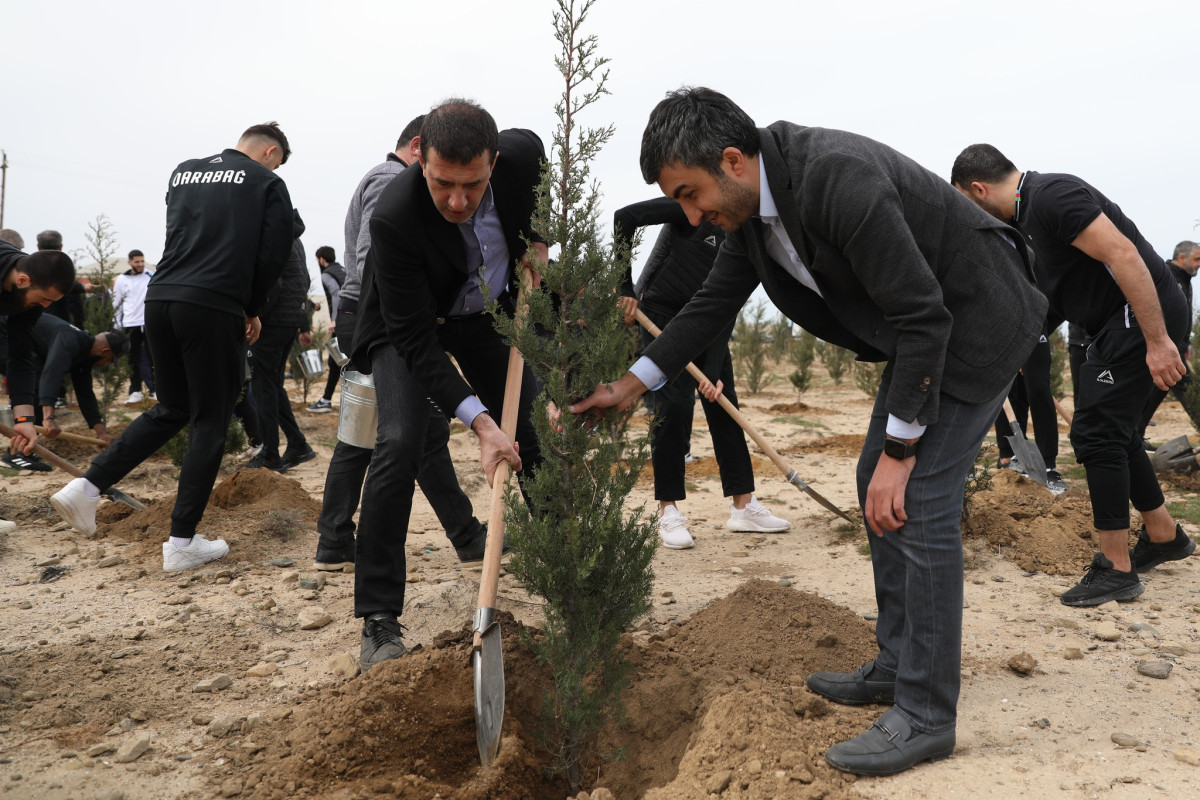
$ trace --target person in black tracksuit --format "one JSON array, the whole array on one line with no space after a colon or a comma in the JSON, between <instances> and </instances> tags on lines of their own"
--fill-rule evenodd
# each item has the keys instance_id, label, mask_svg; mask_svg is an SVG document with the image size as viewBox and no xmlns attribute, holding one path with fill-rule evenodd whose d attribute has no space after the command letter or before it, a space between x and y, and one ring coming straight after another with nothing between
<instances>
[{"instance_id":1,"label":"person in black tracksuit","mask_svg":"<svg viewBox=\"0 0 1200 800\"><path fill-rule=\"evenodd\" d=\"M229 420L243 380L247 339L252 345L261 329L258 315L286 263L293 239L292 205L285 184L274 172L290 152L286 138L274 122L248 128L234 149L182 163L172 173L167 194L167 232L164 254L146 293L146 330L157 372L158 404L133 421L120 438L95 460L82 479L74 480L52 498L52 504L72 525L88 534L94 533L99 492L110 488L187 425L189 441L180 472L178 492L171 519L170 541L164 544L164 569L170 571L198 566L229 551L224 541L210 542L195 535L221 463Z\"/></svg>"},{"instance_id":2,"label":"person in black tracksuit","mask_svg":"<svg viewBox=\"0 0 1200 800\"><path fill-rule=\"evenodd\" d=\"M621 292L628 322L638 307L661 330L701 288L710 271L726 232L708 221L693 228L679 203L667 196L625 206L614 213L614 240L619 247L629 247L635 229L649 225L664 225L635 288L628 271ZM660 536L668 549L689 549L694 543L675 504L685 498L685 465L697 383L687 372L654 392L655 425L651 434L655 497L660 502ZM763 506L753 499L754 475L742 428L721 407L705 398L702 402L720 472L723 494L734 499L728 526L734 530L782 531L788 527L787 521L762 512L757 517L747 516ZM697 360L697 366L734 406L738 404L728 343L734 328L731 322ZM649 332L642 331L643 347L653 340Z\"/></svg>"},{"instance_id":3,"label":"person in black tracksuit","mask_svg":"<svg viewBox=\"0 0 1200 800\"><path fill-rule=\"evenodd\" d=\"M305 306L310 283L303 246L300 240L305 228L298 212L294 212L294 239L287 264L260 313L262 328L260 336L251 349L252 365L251 389L263 446L261 451L246 464L248 468L264 467L283 473L295 465L314 459L315 454L297 425L285 385L285 373L287 362L298 333L311 344L310 325ZM288 445L281 457L279 451L279 432L281 426Z\"/></svg>"},{"instance_id":4,"label":"person in black tracksuit","mask_svg":"<svg viewBox=\"0 0 1200 800\"><path fill-rule=\"evenodd\" d=\"M1021 172L993 146L980 144L967 147L955 161L951 179L955 186L993 216L1012 223L1034 249L1037 285L1049 300L1052 327L1063 319L1080 324L1092 339L1080 372L1078 399L1070 437L1078 461L1085 467L1099 549L1081 582L1059 598L1067 606L1092 606L1113 600L1128 600L1144 592L1137 574L1166 561L1187 558L1196 546L1172 518L1138 430L1139 418L1156 385L1162 390L1176 383L1187 372L1182 357L1189 325L1185 298L1163 262L1121 209L1091 185L1074 175ZM1140 512L1143 524L1134 549L1129 550L1130 503Z\"/></svg>"},{"instance_id":5,"label":"person in black tracksuit","mask_svg":"<svg viewBox=\"0 0 1200 800\"><path fill-rule=\"evenodd\" d=\"M112 441L106 430L104 418L94 392L92 371L93 367L103 367L118 357L130 353L130 339L124 332L114 330L92 335L53 315L43 314L32 329L33 348L38 364L38 404L35 415L38 423L47 427L46 438L56 438L60 432L54 420L55 402L65 378L69 373L81 413L96 437L108 442Z\"/></svg>"}]
</instances>

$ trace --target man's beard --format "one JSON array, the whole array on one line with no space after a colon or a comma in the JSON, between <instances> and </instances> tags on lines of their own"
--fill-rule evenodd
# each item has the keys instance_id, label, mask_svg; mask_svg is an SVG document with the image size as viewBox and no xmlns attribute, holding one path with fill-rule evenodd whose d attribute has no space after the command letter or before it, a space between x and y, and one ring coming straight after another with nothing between
<instances>
[{"instance_id":1,"label":"man's beard","mask_svg":"<svg viewBox=\"0 0 1200 800\"><path fill-rule=\"evenodd\" d=\"M740 229L757 211L759 207L759 199L756 193L751 189L721 173L717 179L722 203L722 207L718 212L720 218L719 225L729 233Z\"/></svg>"}]
</instances>

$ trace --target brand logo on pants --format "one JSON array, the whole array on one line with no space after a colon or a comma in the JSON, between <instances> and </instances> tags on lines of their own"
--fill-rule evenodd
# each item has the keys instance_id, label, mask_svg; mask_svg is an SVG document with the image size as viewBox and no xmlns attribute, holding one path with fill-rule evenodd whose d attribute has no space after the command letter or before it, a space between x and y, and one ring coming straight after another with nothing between
<instances>
[{"instance_id":1,"label":"brand logo on pants","mask_svg":"<svg viewBox=\"0 0 1200 800\"><path fill-rule=\"evenodd\" d=\"M1097 381L1111 385L1116 383L1110 370L1105 369L1097 376Z\"/></svg>"}]
</instances>

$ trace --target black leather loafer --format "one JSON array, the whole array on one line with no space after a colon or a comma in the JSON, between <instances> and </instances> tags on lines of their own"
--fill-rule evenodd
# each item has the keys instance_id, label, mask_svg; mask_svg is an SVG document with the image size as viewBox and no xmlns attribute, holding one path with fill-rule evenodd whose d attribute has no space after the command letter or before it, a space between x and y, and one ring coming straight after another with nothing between
<instances>
[{"instance_id":1,"label":"black leather loafer","mask_svg":"<svg viewBox=\"0 0 1200 800\"><path fill-rule=\"evenodd\" d=\"M885 704L894 704L895 688L895 680L869 680L866 676L870 674L876 664L873 659L852 673L825 671L814 673L807 680L807 686L816 693L835 702L848 705Z\"/></svg>"},{"instance_id":2,"label":"black leather loafer","mask_svg":"<svg viewBox=\"0 0 1200 800\"><path fill-rule=\"evenodd\" d=\"M838 769L858 775L885 776L900 773L922 762L941 760L952 755L956 743L954 731L938 735L922 733L914 730L902 714L894 708L888 710L864 733L852 739L833 745L825 754L826 761Z\"/></svg>"}]
</instances>

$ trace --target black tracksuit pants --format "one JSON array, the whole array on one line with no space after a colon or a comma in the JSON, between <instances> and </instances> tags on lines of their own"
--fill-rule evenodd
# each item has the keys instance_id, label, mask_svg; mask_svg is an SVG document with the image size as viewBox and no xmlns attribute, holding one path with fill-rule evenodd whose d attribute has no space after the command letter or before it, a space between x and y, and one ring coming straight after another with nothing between
<instances>
[{"instance_id":1,"label":"black tracksuit pants","mask_svg":"<svg viewBox=\"0 0 1200 800\"><path fill-rule=\"evenodd\" d=\"M1122 530L1130 527L1129 503L1139 511L1153 510L1163 504L1164 498L1147 453L1143 448L1139 420L1148 400L1156 389L1146 363L1146 342L1131 312L1129 326L1125 327L1123 313L1113 318L1091 343L1080 371L1078 402L1070 436L1078 462L1084 465L1092 504L1094 527L1099 530ZM1180 341L1187 325L1184 313L1166 317L1167 329L1173 341Z\"/></svg>"},{"instance_id":2,"label":"black tracksuit pants","mask_svg":"<svg viewBox=\"0 0 1200 800\"><path fill-rule=\"evenodd\" d=\"M1008 394L1017 422L1023 433L1027 433L1026 419L1031 415L1036 443L1047 469L1055 469L1059 446L1059 435L1056 410L1050 384L1051 346L1048 340L1038 342ZM1003 409L996 422L996 434L1001 458L1011 458L1013 453L1007 438L1013 434Z\"/></svg>"},{"instance_id":3,"label":"black tracksuit pants","mask_svg":"<svg viewBox=\"0 0 1200 800\"><path fill-rule=\"evenodd\" d=\"M252 347L252 367L251 390L263 447L261 453L269 462L279 458L279 429L283 429L289 450L302 451L307 447L307 442L296 421L284 383L287 361L297 334L295 326L282 326L264 325L258 340Z\"/></svg>"},{"instance_id":4,"label":"black tracksuit pants","mask_svg":"<svg viewBox=\"0 0 1200 800\"><path fill-rule=\"evenodd\" d=\"M158 404L135 419L120 437L94 460L84 477L103 491L115 484L160 448L186 425L189 432L189 442L180 473L177 498L172 515L171 536L191 539L203 514L221 463L229 420L243 380L246 344L244 318L185 302L171 301L146 301L146 327L156 369Z\"/></svg>"}]
</instances>

